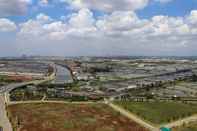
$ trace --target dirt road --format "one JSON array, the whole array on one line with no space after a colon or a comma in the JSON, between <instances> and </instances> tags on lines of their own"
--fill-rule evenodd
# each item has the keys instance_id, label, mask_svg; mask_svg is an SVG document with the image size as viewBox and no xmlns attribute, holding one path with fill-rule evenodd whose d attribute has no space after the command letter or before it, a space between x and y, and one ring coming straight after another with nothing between
<instances>
[{"instance_id":1,"label":"dirt road","mask_svg":"<svg viewBox=\"0 0 197 131\"><path fill-rule=\"evenodd\" d=\"M178 120L174 122L164 125L162 126L164 127L168 127L169 128L181 126L185 123L189 123L192 122L197 121L197 115L194 115L186 118L184 118L180 120Z\"/></svg>"},{"instance_id":2,"label":"dirt road","mask_svg":"<svg viewBox=\"0 0 197 131\"><path fill-rule=\"evenodd\" d=\"M160 131L159 128L155 127L152 125L144 121L135 115L118 106L113 104L113 103L108 102L107 104L115 110L119 112L123 115L134 121L144 127L150 130L151 131Z\"/></svg>"}]
</instances>

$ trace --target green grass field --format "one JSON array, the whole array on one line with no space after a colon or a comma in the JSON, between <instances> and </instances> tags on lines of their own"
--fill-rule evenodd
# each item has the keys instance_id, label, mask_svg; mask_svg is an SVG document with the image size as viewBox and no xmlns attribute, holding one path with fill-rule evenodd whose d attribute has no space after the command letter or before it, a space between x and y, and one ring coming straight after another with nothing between
<instances>
[{"instance_id":1,"label":"green grass field","mask_svg":"<svg viewBox=\"0 0 197 131\"><path fill-rule=\"evenodd\" d=\"M181 127L174 128L173 131L197 131L197 122L192 122L194 123L187 124Z\"/></svg>"},{"instance_id":2,"label":"green grass field","mask_svg":"<svg viewBox=\"0 0 197 131\"><path fill-rule=\"evenodd\" d=\"M193 114L197 113L197 103L196 105L192 104L187 104L175 102L134 102L120 101L116 101L115 104L119 105L137 115L145 120L155 124L162 124L167 123L171 121L177 120L181 118L189 116Z\"/></svg>"}]
</instances>

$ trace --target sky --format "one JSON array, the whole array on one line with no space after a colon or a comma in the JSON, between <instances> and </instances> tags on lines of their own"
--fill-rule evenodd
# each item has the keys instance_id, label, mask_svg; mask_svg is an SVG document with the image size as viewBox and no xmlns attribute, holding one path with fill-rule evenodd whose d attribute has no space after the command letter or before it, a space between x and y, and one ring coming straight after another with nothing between
<instances>
[{"instance_id":1,"label":"sky","mask_svg":"<svg viewBox=\"0 0 197 131\"><path fill-rule=\"evenodd\" d=\"M59 56L143 56L197 56L197 0L0 0L0 56L19 56L24 55Z\"/></svg>"}]
</instances>

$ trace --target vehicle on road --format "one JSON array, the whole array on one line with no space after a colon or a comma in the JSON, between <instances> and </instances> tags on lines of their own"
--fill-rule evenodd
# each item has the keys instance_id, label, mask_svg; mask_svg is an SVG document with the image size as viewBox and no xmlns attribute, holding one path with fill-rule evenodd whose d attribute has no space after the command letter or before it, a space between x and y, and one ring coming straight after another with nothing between
<instances>
[{"instance_id":1,"label":"vehicle on road","mask_svg":"<svg viewBox=\"0 0 197 131\"><path fill-rule=\"evenodd\" d=\"M160 131L172 131L170 128L162 127L161 126Z\"/></svg>"}]
</instances>

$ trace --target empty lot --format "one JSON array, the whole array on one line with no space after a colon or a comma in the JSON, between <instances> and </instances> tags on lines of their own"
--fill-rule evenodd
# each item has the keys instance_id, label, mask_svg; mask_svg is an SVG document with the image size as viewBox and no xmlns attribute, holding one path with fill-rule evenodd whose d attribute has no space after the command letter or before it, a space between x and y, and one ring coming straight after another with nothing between
<instances>
[{"instance_id":1,"label":"empty lot","mask_svg":"<svg viewBox=\"0 0 197 131\"><path fill-rule=\"evenodd\" d=\"M20 131L147 131L134 122L133 122L116 112L106 105L102 104L62 104L48 103L46 104L22 104L12 105L8 107L9 114L14 128L19 128Z\"/></svg>"}]
</instances>

